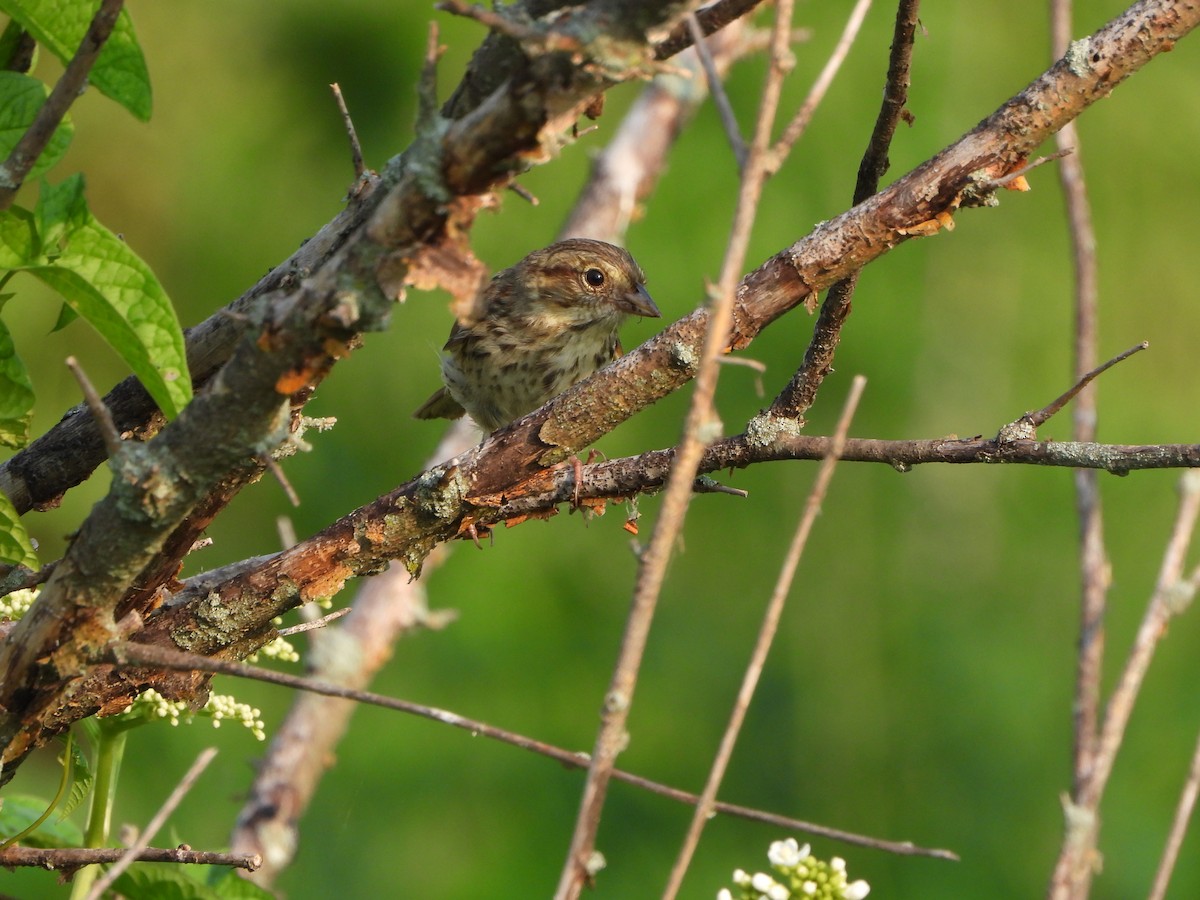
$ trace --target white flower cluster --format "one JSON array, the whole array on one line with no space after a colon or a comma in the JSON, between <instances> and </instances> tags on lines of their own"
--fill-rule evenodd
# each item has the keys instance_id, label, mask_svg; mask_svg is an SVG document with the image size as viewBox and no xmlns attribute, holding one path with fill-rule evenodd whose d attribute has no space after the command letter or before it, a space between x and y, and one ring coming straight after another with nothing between
<instances>
[{"instance_id":1,"label":"white flower cluster","mask_svg":"<svg viewBox=\"0 0 1200 900\"><path fill-rule=\"evenodd\" d=\"M210 718L214 728L219 727L225 719L235 720L251 731L256 739L265 741L265 732L260 710L238 701L231 696L211 693L204 707L197 711L191 711L184 702L168 700L152 688L143 692L123 714L127 718L167 719L173 727L181 723L190 724L198 716Z\"/></svg>"},{"instance_id":2,"label":"white flower cluster","mask_svg":"<svg viewBox=\"0 0 1200 900\"><path fill-rule=\"evenodd\" d=\"M809 844L799 845L793 838L771 843L767 856L775 873L759 872L751 874L739 869L733 873L733 880L738 890L736 894L728 888L721 889L717 896L718 900L802 900L809 898L816 900L863 900L870 892L869 883L860 879L848 884L844 859L835 856L827 863L812 856Z\"/></svg>"},{"instance_id":3,"label":"white flower cluster","mask_svg":"<svg viewBox=\"0 0 1200 900\"><path fill-rule=\"evenodd\" d=\"M17 621L28 611L39 593L36 589L22 589L0 597L0 621Z\"/></svg>"},{"instance_id":4,"label":"white flower cluster","mask_svg":"<svg viewBox=\"0 0 1200 900\"><path fill-rule=\"evenodd\" d=\"M248 662L255 663L261 657L292 663L299 662L301 657L292 644L285 637L279 636L261 647L248 658Z\"/></svg>"}]
</instances>

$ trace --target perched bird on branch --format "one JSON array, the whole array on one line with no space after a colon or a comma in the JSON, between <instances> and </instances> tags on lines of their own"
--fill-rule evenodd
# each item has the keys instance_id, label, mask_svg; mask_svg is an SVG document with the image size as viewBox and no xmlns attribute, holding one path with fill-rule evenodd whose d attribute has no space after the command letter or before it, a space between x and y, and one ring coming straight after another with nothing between
<instances>
[{"instance_id":1,"label":"perched bird on branch","mask_svg":"<svg viewBox=\"0 0 1200 900\"><path fill-rule=\"evenodd\" d=\"M445 386L433 394L414 414L416 418L459 418L465 411L486 432L492 432L527 414L622 354L617 330L627 316L660 317L660 312L646 291L644 273L626 250L601 241L571 238L534 252L493 277L482 298L480 319L468 327L456 322L443 349L441 369Z\"/></svg>"}]
</instances>

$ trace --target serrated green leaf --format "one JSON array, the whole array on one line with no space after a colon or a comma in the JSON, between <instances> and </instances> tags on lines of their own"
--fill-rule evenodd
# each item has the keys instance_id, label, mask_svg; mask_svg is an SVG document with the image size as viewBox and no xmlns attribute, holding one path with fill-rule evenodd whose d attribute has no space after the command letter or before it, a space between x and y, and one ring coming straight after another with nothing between
<instances>
[{"instance_id":1,"label":"serrated green leaf","mask_svg":"<svg viewBox=\"0 0 1200 900\"><path fill-rule=\"evenodd\" d=\"M22 832L44 814L50 802L44 798L21 794L7 794L0 812L0 836L7 838ZM78 826L69 821L53 821L48 819L32 832L21 838L21 845L39 848L79 847L83 842L83 836Z\"/></svg>"},{"instance_id":2,"label":"serrated green leaf","mask_svg":"<svg viewBox=\"0 0 1200 900\"><path fill-rule=\"evenodd\" d=\"M36 255L35 247L37 242L33 213L20 207L14 206L0 212L0 271L18 269L33 262Z\"/></svg>"},{"instance_id":3,"label":"serrated green leaf","mask_svg":"<svg viewBox=\"0 0 1200 900\"><path fill-rule=\"evenodd\" d=\"M69 793L58 812L57 817L60 821L67 818L82 802L90 796L94 778L89 759L77 740L70 742L69 750L72 755L73 764L72 769L72 779Z\"/></svg>"},{"instance_id":4,"label":"serrated green leaf","mask_svg":"<svg viewBox=\"0 0 1200 900\"><path fill-rule=\"evenodd\" d=\"M148 71L127 10L122 10L110 37L101 51L89 75L89 82L104 94L122 105L142 121L148 120L151 114L152 100ZM95 2L53 0L0 0L0 8L7 13L65 64L73 57L87 30L96 10Z\"/></svg>"},{"instance_id":5,"label":"serrated green leaf","mask_svg":"<svg viewBox=\"0 0 1200 900\"><path fill-rule=\"evenodd\" d=\"M33 121L49 93L47 86L37 79L16 72L0 71L0 158L7 159ZM40 156L26 176L26 180L40 177L60 160L67 150L74 132L74 127L69 118L64 117Z\"/></svg>"},{"instance_id":6,"label":"serrated green leaf","mask_svg":"<svg viewBox=\"0 0 1200 900\"><path fill-rule=\"evenodd\" d=\"M17 565L24 565L32 569L37 568L38 562L32 543L16 511L7 495L0 491L0 562Z\"/></svg>"},{"instance_id":7,"label":"serrated green leaf","mask_svg":"<svg viewBox=\"0 0 1200 900\"><path fill-rule=\"evenodd\" d=\"M139 863L132 866L112 883L113 890L118 894L143 900L220 900L224 896L215 889L198 881L190 871L190 867L160 863Z\"/></svg>"},{"instance_id":8,"label":"serrated green leaf","mask_svg":"<svg viewBox=\"0 0 1200 900\"><path fill-rule=\"evenodd\" d=\"M231 869L223 870L215 866L211 868L216 877L210 879L209 884L216 892L218 896L227 900L274 900L275 895L238 874L237 870Z\"/></svg>"},{"instance_id":9,"label":"serrated green leaf","mask_svg":"<svg viewBox=\"0 0 1200 900\"><path fill-rule=\"evenodd\" d=\"M10 333L4 323L0 320L0 444L16 449L23 447L29 440L29 428L33 414L34 392L26 367L16 353Z\"/></svg>"},{"instance_id":10,"label":"serrated green leaf","mask_svg":"<svg viewBox=\"0 0 1200 900\"><path fill-rule=\"evenodd\" d=\"M191 397L179 325L168 320L165 313L171 311L164 294L127 277L137 271L119 261L64 255L52 265L29 268L29 272L60 293L79 315L88 321L127 363L168 418L175 418Z\"/></svg>"},{"instance_id":11,"label":"serrated green leaf","mask_svg":"<svg viewBox=\"0 0 1200 900\"><path fill-rule=\"evenodd\" d=\"M182 332L168 297L149 267L125 243L86 212L81 217L69 192L43 185L46 210L42 212L43 200L39 200L38 218L56 228L64 214L70 224L59 233L65 246L59 255L22 268L59 292L74 311L88 321L127 363L168 418L174 418L192 396Z\"/></svg>"}]
</instances>

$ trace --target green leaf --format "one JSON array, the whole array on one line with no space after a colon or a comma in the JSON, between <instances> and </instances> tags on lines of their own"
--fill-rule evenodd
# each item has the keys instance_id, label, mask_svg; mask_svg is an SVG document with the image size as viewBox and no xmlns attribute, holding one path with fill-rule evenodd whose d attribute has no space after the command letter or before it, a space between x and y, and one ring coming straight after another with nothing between
<instances>
[{"instance_id":1,"label":"green leaf","mask_svg":"<svg viewBox=\"0 0 1200 900\"><path fill-rule=\"evenodd\" d=\"M57 256L45 256L21 267L60 293L75 312L88 321L127 363L168 418L175 417L191 397L191 382L188 376L184 340L170 300L151 270L123 241L98 222L82 203L82 178L74 176L58 186L43 185L34 220L45 231L35 240L45 251L54 252L45 239L48 234L62 251ZM14 226L14 247L25 236Z\"/></svg>"},{"instance_id":2,"label":"green leaf","mask_svg":"<svg viewBox=\"0 0 1200 900\"><path fill-rule=\"evenodd\" d=\"M33 413L34 395L32 384L24 364L16 354L11 335L4 323L0 320L0 445L18 449L29 441L29 429Z\"/></svg>"},{"instance_id":3,"label":"green leaf","mask_svg":"<svg viewBox=\"0 0 1200 900\"><path fill-rule=\"evenodd\" d=\"M34 221L39 255L55 254L64 248L71 234L87 224L90 216L84 193L84 180L82 174L76 173L57 185L42 181L37 204L34 210Z\"/></svg>"},{"instance_id":4,"label":"green leaf","mask_svg":"<svg viewBox=\"0 0 1200 900\"><path fill-rule=\"evenodd\" d=\"M44 798L21 794L9 794L4 797L3 807L0 811L0 836L7 837L19 834L44 814L50 802ZM48 819L34 831L21 838L21 845L30 847L45 848L80 847L84 841L79 827L70 821L53 821Z\"/></svg>"},{"instance_id":5,"label":"green leaf","mask_svg":"<svg viewBox=\"0 0 1200 900\"><path fill-rule=\"evenodd\" d=\"M86 799L90 796L94 781L94 777L88 757L81 747L79 740L69 742L68 750L72 755L73 764L70 791L58 812L57 818L61 820L65 819Z\"/></svg>"},{"instance_id":6,"label":"green leaf","mask_svg":"<svg viewBox=\"0 0 1200 900\"><path fill-rule=\"evenodd\" d=\"M35 570L39 564L31 541L21 522L20 518L7 495L0 491L0 562L23 565Z\"/></svg>"},{"instance_id":7,"label":"green leaf","mask_svg":"<svg viewBox=\"0 0 1200 900\"><path fill-rule=\"evenodd\" d=\"M210 879L209 884L215 890L219 897L229 900L274 900L275 895L256 884L241 877L235 869L222 870L214 866L213 871L217 877Z\"/></svg>"},{"instance_id":8,"label":"green leaf","mask_svg":"<svg viewBox=\"0 0 1200 900\"><path fill-rule=\"evenodd\" d=\"M59 331L66 327L78 318L78 315L70 305L65 303L60 306L59 314L54 324L50 330L51 334Z\"/></svg>"},{"instance_id":9,"label":"green leaf","mask_svg":"<svg viewBox=\"0 0 1200 900\"><path fill-rule=\"evenodd\" d=\"M18 269L27 265L36 260L37 236L34 225L34 217L31 211L14 206L0 212L0 271Z\"/></svg>"},{"instance_id":10,"label":"green leaf","mask_svg":"<svg viewBox=\"0 0 1200 900\"><path fill-rule=\"evenodd\" d=\"M149 119L152 105L151 91L147 67L127 10L122 10L110 37L101 51L90 73L89 82L104 94L122 105L143 122ZM96 11L97 3L85 0L0 0L0 9L7 13L66 65L74 55L84 36Z\"/></svg>"},{"instance_id":11,"label":"green leaf","mask_svg":"<svg viewBox=\"0 0 1200 900\"><path fill-rule=\"evenodd\" d=\"M113 891L117 894L144 900L220 900L224 896L215 889L198 881L189 871L190 867L161 863L139 863L132 866L112 884Z\"/></svg>"},{"instance_id":12,"label":"green leaf","mask_svg":"<svg viewBox=\"0 0 1200 900\"><path fill-rule=\"evenodd\" d=\"M0 71L0 158L8 158L15 146L31 125L49 93L49 89L39 80L14 72ZM69 146L74 130L69 118L64 117L27 176L26 180L40 177L60 160Z\"/></svg>"}]
</instances>

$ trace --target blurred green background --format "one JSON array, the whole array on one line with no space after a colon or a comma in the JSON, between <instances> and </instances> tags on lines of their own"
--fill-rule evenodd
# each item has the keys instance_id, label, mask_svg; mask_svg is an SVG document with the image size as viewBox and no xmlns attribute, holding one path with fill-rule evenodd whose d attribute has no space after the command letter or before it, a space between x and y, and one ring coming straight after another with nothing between
<instances>
[{"instance_id":1,"label":"blurred green background","mask_svg":"<svg viewBox=\"0 0 1200 900\"><path fill-rule=\"evenodd\" d=\"M924 467L903 476L883 466L843 465L835 477L721 797L865 834L955 849L961 863L895 857L815 839L817 853L843 855L876 897L1003 898L1042 894L1059 845L1069 770L1072 672L1077 629L1076 523L1071 473L1052 469ZM340 82L374 168L411 140L415 83L431 18L443 29L442 96L455 85L483 30L414 2L131 2L157 95L153 121L143 126L92 92L75 106L76 142L56 177L84 170L92 209L152 264L190 325L242 292L335 214L352 177L346 142L327 84ZM829 433L854 373L870 379L853 434L891 439L984 434L1057 396L1070 383L1071 268L1056 175L1051 165L1031 174L1032 194L1004 194L999 209L960 213L955 232L908 243L864 272L836 367L810 417L810 433ZM379 709L361 709L303 825L300 855L278 884L291 897L540 897L553 891L574 820L583 776L522 752ZM590 750L636 569L619 507L586 525L574 515L503 531L481 552L465 544L427 581L432 605L460 612L454 626L405 641L375 685L379 691L446 708L573 749ZM1197 146L1200 142L1200 38L1189 38L1079 120L1099 246L1104 356L1146 339L1152 348L1101 378L1101 439L1122 444L1197 441ZM697 497L667 581L634 708L623 767L683 788L699 790L815 465L777 462L725 478L751 495ZM340 423L285 467L304 504L294 512L271 479L248 489L211 530L216 543L194 563L206 568L278 548L275 516L291 514L301 537L411 477L436 444L441 427L408 416L438 383L436 355L450 322L444 295L411 294L390 328L337 368L308 409ZM1200 637L1194 612L1174 622L1151 670L1103 809L1101 898L1145 894L1200 725ZM902 174L968 130L1048 65L1045 3L926 4L909 106L917 121L897 134L889 179ZM767 188L750 255L751 267L845 208L880 96L895 7L880 2L798 150ZM737 185L729 151L712 108L705 108L678 144L668 174L627 238L668 321L694 309L718 271ZM218 743L222 754L175 816L170 837L203 849L223 847L262 748L240 729L145 728L131 737L117 819L144 824L202 746ZM1112 684L1148 597L1174 513L1177 473L1101 479L1113 573L1106 687ZM534 208L511 194L473 230L476 254L497 269L552 240L600 148L640 86L612 90L599 129L521 182L542 201ZM685 807L615 784L598 843L609 860L595 897L651 897L660 891L689 818ZM78 398L61 360L73 352L104 387L126 374L81 323L50 335L58 305L23 282L5 311L39 391L38 434ZM728 431L736 432L792 374L812 324L799 312L772 326L745 354L768 365L763 399L748 369L724 368L717 401ZM761 868L777 829L719 818L709 825L683 895L711 898L735 867ZM811 29L782 106L794 110L837 39L850 3L799 3L796 24ZM631 420L599 444L609 458L675 442L687 390ZM49 560L108 485L103 470L51 512L26 517ZM755 58L734 69L728 90L748 131L766 66ZM218 687L262 707L269 727L283 717L291 697L281 689L227 682ZM0 874L0 891L19 896L66 896L44 873ZM1171 897L1200 896L1200 858L1194 833L1185 847ZM48 751L23 767L12 789L51 793L56 771ZM1075 33L1091 32L1124 5L1087 3ZM649 336L658 323L635 321L624 332L627 347ZM1069 418L1061 415L1041 435L1069 439ZM659 501L640 502L647 536Z\"/></svg>"}]
</instances>

